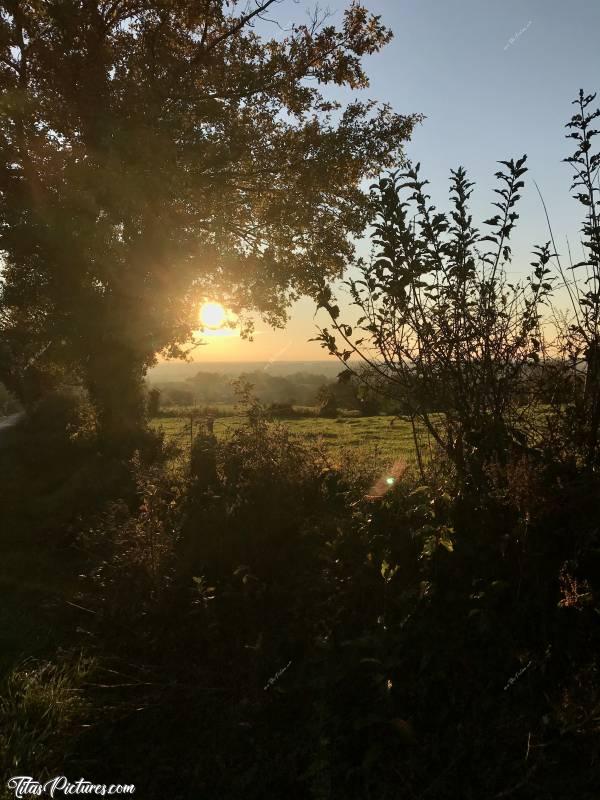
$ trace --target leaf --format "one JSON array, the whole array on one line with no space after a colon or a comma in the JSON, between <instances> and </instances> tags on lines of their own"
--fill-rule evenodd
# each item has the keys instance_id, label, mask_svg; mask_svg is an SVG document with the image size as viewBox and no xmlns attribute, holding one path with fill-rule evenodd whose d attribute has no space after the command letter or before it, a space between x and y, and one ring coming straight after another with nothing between
<instances>
[{"instance_id":1,"label":"leaf","mask_svg":"<svg viewBox=\"0 0 600 800\"><path fill-rule=\"evenodd\" d=\"M384 560L381 566L381 574L386 583L390 582L397 572L399 568L398 565L392 568L388 562Z\"/></svg>"}]
</instances>

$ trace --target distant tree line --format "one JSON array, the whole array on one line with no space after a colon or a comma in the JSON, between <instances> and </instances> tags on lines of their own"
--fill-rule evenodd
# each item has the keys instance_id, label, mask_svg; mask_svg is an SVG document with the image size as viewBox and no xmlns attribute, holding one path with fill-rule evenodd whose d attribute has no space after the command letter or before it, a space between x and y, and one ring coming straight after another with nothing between
<instances>
[{"instance_id":1,"label":"distant tree line","mask_svg":"<svg viewBox=\"0 0 600 800\"><path fill-rule=\"evenodd\" d=\"M338 379L331 379L321 373L299 372L283 376L273 375L263 370L241 373L239 379L251 385L253 396L262 403L284 406L312 406L317 408L327 405L330 410L335 409L354 410L364 414L395 413L400 410L400 404L390 402L367 387L356 377L343 374ZM223 373L199 371L196 376L185 381L173 382L158 382L152 386L159 390L161 405L189 406L194 404L235 403L237 399L235 383L230 376Z\"/></svg>"}]
</instances>

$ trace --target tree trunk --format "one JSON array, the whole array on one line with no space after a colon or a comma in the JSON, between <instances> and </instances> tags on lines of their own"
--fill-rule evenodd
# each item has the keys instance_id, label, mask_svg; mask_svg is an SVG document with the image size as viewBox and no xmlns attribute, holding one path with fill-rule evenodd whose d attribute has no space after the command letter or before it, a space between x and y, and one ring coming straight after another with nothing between
<instances>
[{"instance_id":1,"label":"tree trunk","mask_svg":"<svg viewBox=\"0 0 600 800\"><path fill-rule=\"evenodd\" d=\"M99 439L103 447L113 452L126 455L132 452L141 442L146 426L146 408L143 380L146 368L137 356L124 347L113 346L90 357L86 369L85 380L91 401L96 411Z\"/></svg>"}]
</instances>

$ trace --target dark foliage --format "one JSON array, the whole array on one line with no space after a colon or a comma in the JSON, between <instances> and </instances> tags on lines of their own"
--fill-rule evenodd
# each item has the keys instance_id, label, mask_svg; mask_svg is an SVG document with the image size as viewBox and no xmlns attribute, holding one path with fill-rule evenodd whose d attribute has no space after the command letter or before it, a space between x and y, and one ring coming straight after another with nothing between
<instances>
[{"instance_id":1,"label":"dark foliage","mask_svg":"<svg viewBox=\"0 0 600 800\"><path fill-rule=\"evenodd\" d=\"M434 350L445 348L438 300L464 304L463 289L486 302L457 321L469 394L459 384L455 360L444 360L445 373L422 371L427 389L446 386L439 406L455 427L443 429L439 459L396 477L369 475L354 481L315 447L294 436L239 384L248 424L218 440L207 425L192 442L189 460L167 449L159 438L137 440L133 458L98 452L84 405L77 397L56 397L39 405L0 453L1 466L13 465L0 509L0 524L12 523L17 535L0 541L8 560L22 537L37 532L26 553L50 553L46 581L66 558L71 581L32 613L39 629L56 623L57 641L44 640L26 664L13 630L0 704L0 765L22 775L54 770L104 783L135 783L136 794L149 800L193 800L203 793L222 799L354 800L518 798L522 800L596 800L600 760L600 480L593 456L594 379L555 359L540 364L530 357L537 310L526 305L510 337L498 334L506 302L489 298L498 285L478 278L460 246L470 238L466 177L455 173L455 229L447 251L449 279L437 286L431 312L438 329L422 332ZM505 436L504 411L519 408L531 375L561 390L543 418L546 437L538 448ZM507 163L500 195L504 220L489 222L504 249L523 162ZM403 224L394 181L383 185L405 248L419 246ZM5 574L9 613L32 579L24 569L22 586ZM376 277L389 293L393 284L394 251ZM476 487L457 474L465 463L478 470ZM543 249L534 268L543 280L550 251ZM418 260L411 255L409 282L416 297ZM455 441L469 448L466 459L456 458ZM422 187L414 173L410 179L418 203ZM427 414L432 393L412 413ZM323 396L324 406L336 401L329 386ZM474 325L483 315L489 337ZM396 299L402 306L405 287L397 286ZM492 391L498 378L506 379L496 396ZM571 343L584 334L572 328Z\"/></svg>"},{"instance_id":2,"label":"dark foliage","mask_svg":"<svg viewBox=\"0 0 600 800\"><path fill-rule=\"evenodd\" d=\"M215 293L237 313L255 309L275 326L284 323L288 304L301 292L312 293L316 274L337 276L354 253L352 238L365 229L368 201L360 182L402 157L402 146L420 117L395 115L389 106L364 99L344 104L326 99L321 88L328 84L353 90L369 86L362 61L389 43L391 32L362 6L353 2L344 12L339 26L325 24L320 14L280 35L281 27L266 23L278 2L264 0L250 9L238 1L70 0L66 2L3 3L0 21L0 89L5 100L0 109L0 247L4 264L0 284L0 377L24 401L35 400L65 375L76 375L86 384L105 438L118 440L143 426L143 377L159 351L181 356L197 325L197 304ZM245 319L242 329L249 334L252 322ZM262 18L264 37L254 25Z\"/></svg>"}]
</instances>

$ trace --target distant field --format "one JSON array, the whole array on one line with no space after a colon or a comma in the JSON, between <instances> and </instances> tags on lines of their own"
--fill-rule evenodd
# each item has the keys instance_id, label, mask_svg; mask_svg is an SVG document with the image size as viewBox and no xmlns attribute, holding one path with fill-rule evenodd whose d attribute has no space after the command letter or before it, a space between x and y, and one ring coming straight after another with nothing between
<instances>
[{"instance_id":1,"label":"distant field","mask_svg":"<svg viewBox=\"0 0 600 800\"><path fill-rule=\"evenodd\" d=\"M415 460L415 451L410 421L389 416L363 417L344 416L333 420L312 416L279 420L295 433L305 438L317 441L327 450L336 461L352 458L354 451L358 457L375 458L383 470L400 459L412 464ZM164 430L167 439L176 441L184 448L190 445L190 415L177 417L158 417L152 420L153 427ZM243 424L245 420L243 415L234 413L231 405L217 410L213 431L219 437ZM202 423L199 419L194 425L194 430L199 430ZM427 449L427 440L422 438L422 448Z\"/></svg>"}]
</instances>

